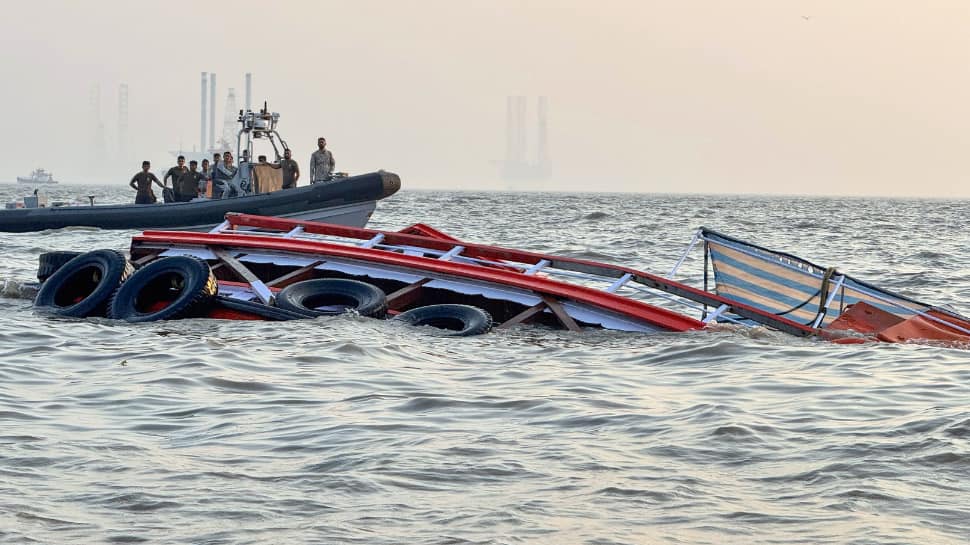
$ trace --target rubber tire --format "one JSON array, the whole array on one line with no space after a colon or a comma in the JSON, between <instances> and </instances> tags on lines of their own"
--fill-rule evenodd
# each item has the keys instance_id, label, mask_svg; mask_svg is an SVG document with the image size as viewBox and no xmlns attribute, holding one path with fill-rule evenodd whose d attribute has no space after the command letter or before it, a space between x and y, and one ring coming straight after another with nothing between
<instances>
[{"instance_id":1,"label":"rubber tire","mask_svg":"<svg viewBox=\"0 0 970 545\"><path fill-rule=\"evenodd\" d=\"M55 251L43 253L39 257L39 262L37 274L38 281L43 282L51 276L58 270L74 258L82 254L81 252L65 251Z\"/></svg>"},{"instance_id":2,"label":"rubber tire","mask_svg":"<svg viewBox=\"0 0 970 545\"><path fill-rule=\"evenodd\" d=\"M492 319L488 312L476 306L456 304L436 304L415 308L399 314L394 318L415 326L430 326L448 331L445 336L472 336L486 333L491 329Z\"/></svg>"},{"instance_id":3,"label":"rubber tire","mask_svg":"<svg viewBox=\"0 0 970 545\"><path fill-rule=\"evenodd\" d=\"M302 313L308 313L313 316L339 315L353 308L359 315L367 317L384 318L387 310L386 296L382 290L368 283L346 279L316 279L294 283L281 290L276 296L276 304L279 308ZM318 308L326 305L343 307L344 308L322 310Z\"/></svg>"},{"instance_id":4,"label":"rubber tire","mask_svg":"<svg viewBox=\"0 0 970 545\"><path fill-rule=\"evenodd\" d=\"M132 275L133 267L121 252L103 249L84 253L70 260L50 276L41 286L34 300L34 306L60 316L77 317L103 316L112 294Z\"/></svg>"},{"instance_id":5,"label":"rubber tire","mask_svg":"<svg viewBox=\"0 0 970 545\"><path fill-rule=\"evenodd\" d=\"M117 291L111 299L108 309L108 317L133 322L146 322L175 319L195 316L204 311L215 296L218 290L215 276L208 264L203 260L193 256L174 256L159 259L151 262L136 271ZM174 287L178 287L177 296L163 308L155 310L146 310L146 305L166 299L162 296L171 292Z\"/></svg>"},{"instance_id":6,"label":"rubber tire","mask_svg":"<svg viewBox=\"0 0 970 545\"><path fill-rule=\"evenodd\" d=\"M313 318L314 316L304 312L299 312L271 306L258 302L248 301L222 296L217 296L213 304L235 311L251 313L262 317L267 320L276 321L282 321Z\"/></svg>"}]
</instances>

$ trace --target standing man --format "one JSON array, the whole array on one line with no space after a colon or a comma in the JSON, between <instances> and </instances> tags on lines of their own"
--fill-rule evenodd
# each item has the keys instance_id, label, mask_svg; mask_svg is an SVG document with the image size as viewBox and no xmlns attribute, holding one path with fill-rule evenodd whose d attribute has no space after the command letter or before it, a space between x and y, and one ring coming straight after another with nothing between
<instances>
[{"instance_id":1,"label":"standing man","mask_svg":"<svg viewBox=\"0 0 970 545\"><path fill-rule=\"evenodd\" d=\"M237 170L233 165L233 158L231 152L227 151L223 154L223 161L214 166L213 183L213 190L212 199L224 198L226 192L229 187L229 183L235 175Z\"/></svg>"},{"instance_id":2,"label":"standing man","mask_svg":"<svg viewBox=\"0 0 970 545\"><path fill-rule=\"evenodd\" d=\"M311 183L326 182L331 180L333 171L335 166L335 162L332 153L326 149L326 140L323 136L318 139L318 150L311 155L310 168Z\"/></svg>"},{"instance_id":3,"label":"standing man","mask_svg":"<svg viewBox=\"0 0 970 545\"><path fill-rule=\"evenodd\" d=\"M151 204L157 201L152 190L152 183L155 183L164 189L165 187L153 173L149 172L151 166L149 161L143 161L142 166L142 171L135 174L130 181L129 185L137 191L136 195L135 204Z\"/></svg>"},{"instance_id":4,"label":"standing man","mask_svg":"<svg viewBox=\"0 0 970 545\"><path fill-rule=\"evenodd\" d=\"M221 194L217 188L218 184L217 177L218 168L222 162L222 154L218 153L213 153L213 159L210 165L210 179L212 182L212 192L211 198L220 198L217 196Z\"/></svg>"},{"instance_id":5,"label":"standing man","mask_svg":"<svg viewBox=\"0 0 970 545\"><path fill-rule=\"evenodd\" d=\"M185 167L185 157L181 155L177 157L177 165L170 168L165 175L162 182L163 186L167 186L170 178L172 179L172 185L174 188L180 177L189 170Z\"/></svg>"},{"instance_id":6,"label":"standing man","mask_svg":"<svg viewBox=\"0 0 970 545\"><path fill-rule=\"evenodd\" d=\"M189 170L185 172L174 182L175 200L178 202L189 202L198 195L198 189L200 180L204 179L203 174L197 170L198 162L192 159L189 164Z\"/></svg>"},{"instance_id":7,"label":"standing man","mask_svg":"<svg viewBox=\"0 0 970 545\"><path fill-rule=\"evenodd\" d=\"M163 185L163 198L164 202L169 202L176 201L174 188L178 182L179 178L189 170L185 166L185 157L181 155L177 157L177 165L168 170L162 181ZM172 181L172 190L167 189L170 177Z\"/></svg>"},{"instance_id":8,"label":"standing man","mask_svg":"<svg viewBox=\"0 0 970 545\"><path fill-rule=\"evenodd\" d=\"M296 188L298 180L300 176L300 172L298 164L291 156L291 150L287 148L284 151L283 159L277 164L272 164L273 168L282 169L282 189ZM332 163L332 154L331 156L331 165Z\"/></svg>"},{"instance_id":9,"label":"standing man","mask_svg":"<svg viewBox=\"0 0 970 545\"><path fill-rule=\"evenodd\" d=\"M201 167L202 178L197 189L197 193L199 197L205 197L207 192L208 183L212 178L212 170L208 159L203 159Z\"/></svg>"},{"instance_id":10,"label":"standing man","mask_svg":"<svg viewBox=\"0 0 970 545\"><path fill-rule=\"evenodd\" d=\"M231 197L244 196L252 193L253 188L252 183L253 163L252 165L249 149L243 149L239 163L235 173L230 180L226 191L222 197Z\"/></svg>"}]
</instances>

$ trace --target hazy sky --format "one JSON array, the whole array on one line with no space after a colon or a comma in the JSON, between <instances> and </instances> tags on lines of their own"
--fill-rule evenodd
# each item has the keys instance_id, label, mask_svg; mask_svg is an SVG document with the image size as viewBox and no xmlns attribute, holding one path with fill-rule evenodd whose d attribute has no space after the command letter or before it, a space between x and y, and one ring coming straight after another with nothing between
<instances>
[{"instance_id":1,"label":"hazy sky","mask_svg":"<svg viewBox=\"0 0 970 545\"><path fill-rule=\"evenodd\" d=\"M567 190L970 197L970 4L967 0L673 1L358 0L354 1L89 1L5 0L0 32L4 129L0 134L0 180L7 181L44 165L65 181L90 179L97 129L92 125L91 89L100 84L102 115L113 182L125 183L142 158L152 159L156 171L173 161L166 151L199 144L199 73L218 73L217 124L220 129L227 88L235 86L241 107L245 71L254 74L254 101L267 100L282 116L280 128L304 169L319 134L327 137L340 171L361 172L382 168L400 173L407 188L505 189L493 160L504 157L507 95L548 96L552 179L536 187ZM117 91L120 83L128 83L131 163L117 163Z\"/></svg>"}]
</instances>

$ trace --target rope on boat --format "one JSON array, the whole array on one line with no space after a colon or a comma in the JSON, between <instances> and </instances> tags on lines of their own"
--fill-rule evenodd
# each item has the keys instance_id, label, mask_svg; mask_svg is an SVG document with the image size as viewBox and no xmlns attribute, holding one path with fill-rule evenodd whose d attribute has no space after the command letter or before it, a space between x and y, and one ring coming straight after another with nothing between
<instances>
[{"instance_id":1,"label":"rope on boat","mask_svg":"<svg viewBox=\"0 0 970 545\"><path fill-rule=\"evenodd\" d=\"M821 284L819 291L819 307L815 317L811 323L815 328L823 320L827 312L827 308L831 298L829 294L830 290L831 279L837 272L835 267L828 267L822 275Z\"/></svg>"},{"instance_id":2,"label":"rope on boat","mask_svg":"<svg viewBox=\"0 0 970 545\"><path fill-rule=\"evenodd\" d=\"M809 322L803 325L816 324L821 322L827 312L827 308L831 300L830 292L831 278L838 273L835 267L828 267L822 275L820 288L806 299L797 305L785 311L773 313L777 316L783 316L789 314L802 308L812 301L817 297L819 301L819 306L815 317ZM841 286L841 279L838 286ZM837 285L836 291L839 289Z\"/></svg>"}]
</instances>

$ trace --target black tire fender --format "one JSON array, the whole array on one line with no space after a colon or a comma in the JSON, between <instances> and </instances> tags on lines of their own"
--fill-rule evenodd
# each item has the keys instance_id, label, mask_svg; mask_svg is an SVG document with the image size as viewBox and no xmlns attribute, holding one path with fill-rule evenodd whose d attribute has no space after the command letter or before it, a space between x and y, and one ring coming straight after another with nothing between
<instances>
[{"instance_id":1,"label":"black tire fender","mask_svg":"<svg viewBox=\"0 0 970 545\"><path fill-rule=\"evenodd\" d=\"M44 253L39 256L39 262L37 274L38 281L43 282L51 276L58 270L74 258L82 254L81 252L67 251L54 251Z\"/></svg>"},{"instance_id":2,"label":"black tire fender","mask_svg":"<svg viewBox=\"0 0 970 545\"><path fill-rule=\"evenodd\" d=\"M217 296L213 304L227 309L254 314L272 321L284 321L298 319L307 319L315 317L305 312L299 312L271 306L259 302L242 300L223 296Z\"/></svg>"},{"instance_id":3,"label":"black tire fender","mask_svg":"<svg viewBox=\"0 0 970 545\"><path fill-rule=\"evenodd\" d=\"M121 252L103 249L84 253L75 257L53 272L41 286L34 301L34 306L61 316L78 317L103 316L111 296L125 280L132 275L133 267Z\"/></svg>"},{"instance_id":4,"label":"black tire fender","mask_svg":"<svg viewBox=\"0 0 970 545\"><path fill-rule=\"evenodd\" d=\"M471 336L486 333L491 329L492 319L488 312L476 306L457 304L437 304L414 308L400 314L394 318L415 326L430 326L448 331L445 336Z\"/></svg>"},{"instance_id":5,"label":"black tire fender","mask_svg":"<svg viewBox=\"0 0 970 545\"><path fill-rule=\"evenodd\" d=\"M111 299L108 309L108 317L133 322L145 322L174 319L196 316L206 309L218 290L216 279L210 267L204 260L191 256L173 256L155 260L136 271L117 291ZM168 303L160 308L156 307L161 303Z\"/></svg>"},{"instance_id":6,"label":"black tire fender","mask_svg":"<svg viewBox=\"0 0 970 545\"><path fill-rule=\"evenodd\" d=\"M362 316L380 318L386 315L387 307L386 294L376 286L360 281L345 279L316 279L294 283L282 289L276 296L276 305L280 308L296 312L307 313L313 316L338 315L352 309Z\"/></svg>"}]
</instances>

